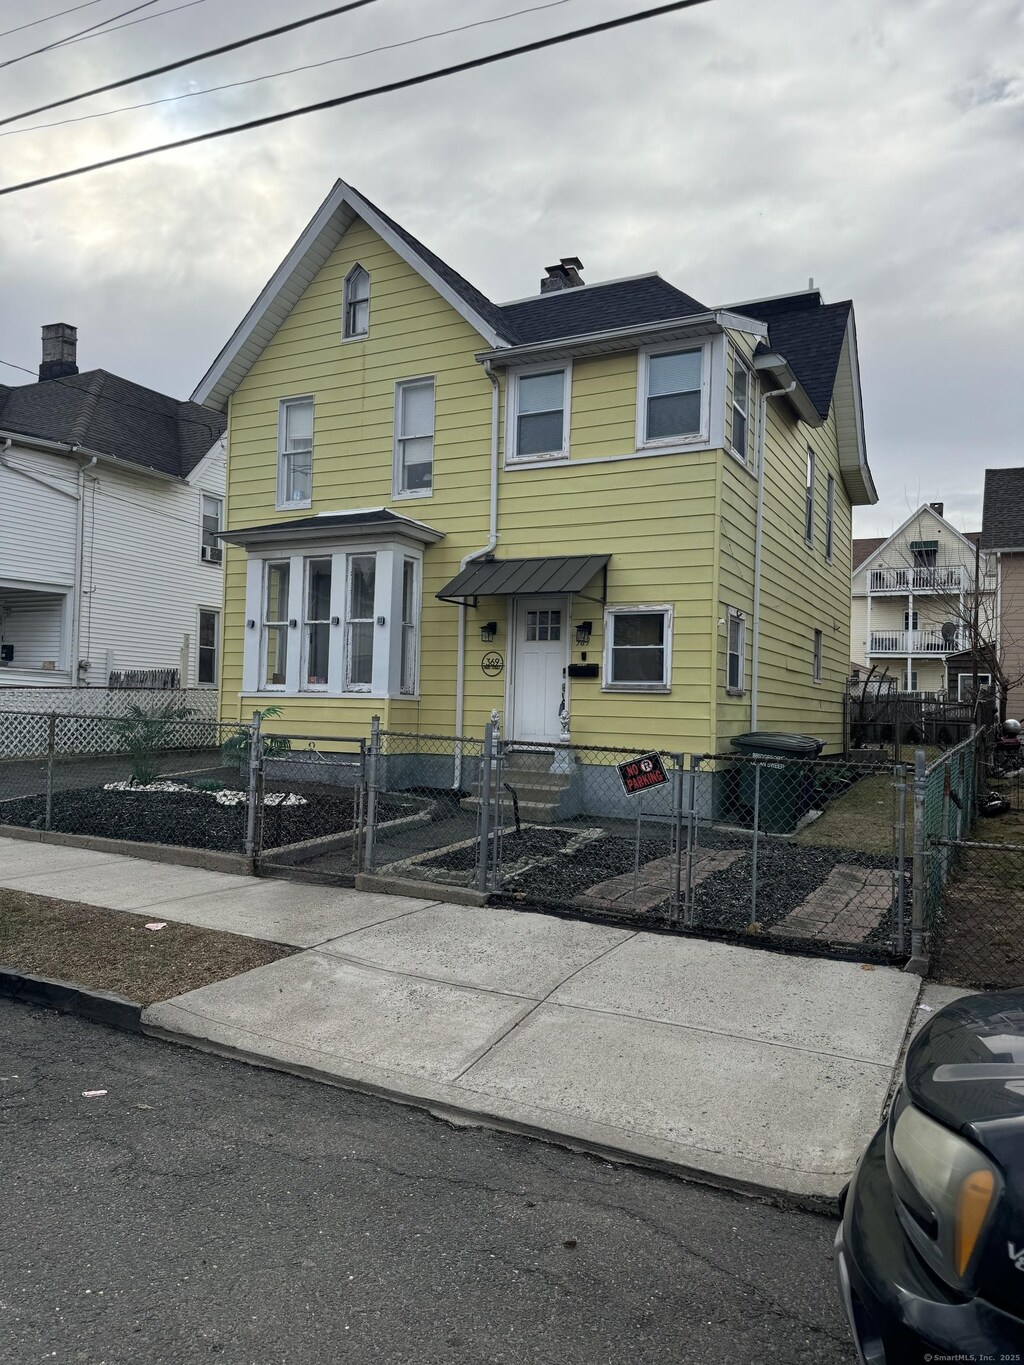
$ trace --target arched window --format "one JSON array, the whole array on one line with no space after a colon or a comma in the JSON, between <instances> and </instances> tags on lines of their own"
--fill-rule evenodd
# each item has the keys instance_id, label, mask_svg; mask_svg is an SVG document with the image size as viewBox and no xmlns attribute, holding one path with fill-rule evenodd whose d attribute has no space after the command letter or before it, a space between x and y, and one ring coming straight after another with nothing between
<instances>
[{"instance_id":1,"label":"arched window","mask_svg":"<svg viewBox=\"0 0 1024 1365\"><path fill-rule=\"evenodd\" d=\"M370 276L363 266L356 264L345 279L344 297L343 338L362 337L368 335L369 325L369 304Z\"/></svg>"}]
</instances>

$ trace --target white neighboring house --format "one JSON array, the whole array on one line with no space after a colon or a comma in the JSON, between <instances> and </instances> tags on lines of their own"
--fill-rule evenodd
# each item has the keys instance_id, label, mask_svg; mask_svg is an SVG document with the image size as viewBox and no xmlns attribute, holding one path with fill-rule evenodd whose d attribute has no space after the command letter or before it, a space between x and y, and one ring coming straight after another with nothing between
<instances>
[{"instance_id":1,"label":"white neighboring house","mask_svg":"<svg viewBox=\"0 0 1024 1365\"><path fill-rule=\"evenodd\" d=\"M978 552L979 532L961 532L943 516L942 502L920 506L890 537L853 540L851 655L854 665L871 667L895 679L900 690L911 692L949 692L954 699L962 699L964 688L972 683L970 662L964 662L963 654L972 644L968 627L974 603L977 599L980 638L996 639L996 582L988 554ZM991 685L991 674L981 674L978 681Z\"/></svg>"},{"instance_id":2,"label":"white neighboring house","mask_svg":"<svg viewBox=\"0 0 1024 1365\"><path fill-rule=\"evenodd\" d=\"M156 392L103 370L77 372L77 330L65 323L44 327L39 382L0 388L0 686L104 686L113 672L177 670L179 686L217 685L223 581L219 532L223 524L226 460L225 419L207 409Z\"/></svg>"}]
</instances>

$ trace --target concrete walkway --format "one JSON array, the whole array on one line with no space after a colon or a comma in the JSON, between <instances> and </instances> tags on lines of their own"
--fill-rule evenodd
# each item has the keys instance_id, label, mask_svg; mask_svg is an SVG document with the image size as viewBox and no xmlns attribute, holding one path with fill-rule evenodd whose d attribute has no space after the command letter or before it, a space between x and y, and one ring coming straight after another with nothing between
<instances>
[{"instance_id":1,"label":"concrete walkway","mask_svg":"<svg viewBox=\"0 0 1024 1365\"><path fill-rule=\"evenodd\" d=\"M258 880L27 841L0 839L0 885L295 945L304 952L153 1006L143 1016L149 1033L422 1104L446 1117L533 1132L606 1153L644 1159L721 1182L813 1200L835 1198L877 1124L909 1023L915 1020L919 980L891 969L797 957L489 907L484 909L274 880Z\"/></svg>"}]
</instances>

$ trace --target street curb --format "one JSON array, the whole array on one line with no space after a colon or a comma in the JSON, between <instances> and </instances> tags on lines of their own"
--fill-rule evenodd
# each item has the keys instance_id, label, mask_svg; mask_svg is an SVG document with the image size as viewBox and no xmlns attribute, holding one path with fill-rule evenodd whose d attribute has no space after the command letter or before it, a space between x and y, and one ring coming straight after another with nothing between
<instances>
[{"instance_id":1,"label":"street curb","mask_svg":"<svg viewBox=\"0 0 1024 1365\"><path fill-rule=\"evenodd\" d=\"M0 965L0 996L31 1005L79 1015L92 1021L138 1034L143 1031L141 1021L142 1005L111 992L90 989L70 983L20 971L16 968Z\"/></svg>"},{"instance_id":2,"label":"street curb","mask_svg":"<svg viewBox=\"0 0 1024 1365\"><path fill-rule=\"evenodd\" d=\"M742 1197L758 1199L775 1207L836 1218L840 1216L840 1196L804 1194L723 1175L540 1126L528 1122L450 1104L352 1078L341 1077L318 1068L289 1063L226 1044L142 1021L141 1034L166 1043L190 1048L256 1067L277 1071L429 1113L433 1117L456 1128L487 1129L536 1140L615 1164L633 1166Z\"/></svg>"},{"instance_id":3,"label":"street curb","mask_svg":"<svg viewBox=\"0 0 1024 1365\"><path fill-rule=\"evenodd\" d=\"M206 870L253 876L253 857L236 853L116 839L103 836L71 834L0 823L0 837L89 850L152 862L195 867Z\"/></svg>"}]
</instances>

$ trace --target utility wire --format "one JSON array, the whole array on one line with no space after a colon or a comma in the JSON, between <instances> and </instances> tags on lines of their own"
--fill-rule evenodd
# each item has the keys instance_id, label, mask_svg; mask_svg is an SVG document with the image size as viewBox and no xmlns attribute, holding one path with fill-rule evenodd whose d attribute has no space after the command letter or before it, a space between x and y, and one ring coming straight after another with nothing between
<instances>
[{"instance_id":1,"label":"utility wire","mask_svg":"<svg viewBox=\"0 0 1024 1365\"><path fill-rule=\"evenodd\" d=\"M206 0L186 0L186 2L141 18L133 19L95 33L88 33L63 40L60 46L68 46L116 32L128 27L158 19L201 3L205 4Z\"/></svg>"},{"instance_id":2,"label":"utility wire","mask_svg":"<svg viewBox=\"0 0 1024 1365\"><path fill-rule=\"evenodd\" d=\"M66 9L0 32L0 39L12 34L52 20L91 6L101 2L101 0L84 0L84 2Z\"/></svg>"},{"instance_id":3,"label":"utility wire","mask_svg":"<svg viewBox=\"0 0 1024 1365\"><path fill-rule=\"evenodd\" d=\"M7 67L59 47L80 37L91 34L95 30L104 28L107 24L155 4L158 0L142 0L142 2L128 9L66 37L55 40L38 48L9 59L0 63L0 70Z\"/></svg>"},{"instance_id":4,"label":"utility wire","mask_svg":"<svg viewBox=\"0 0 1024 1365\"><path fill-rule=\"evenodd\" d=\"M79 176L101 169L256 128L268 126L307 114L343 106L375 96L414 87L505 60L692 7L709 0L673 0L673 2L480 57L375 87L174 141L9 186L0 187L0 196Z\"/></svg>"},{"instance_id":5,"label":"utility wire","mask_svg":"<svg viewBox=\"0 0 1024 1365\"><path fill-rule=\"evenodd\" d=\"M321 68L326 66L405 47L441 37L455 34L561 6L573 0L548 0L548 3L537 5L393 43L381 45L329 59L199 90L188 91L135 104L16 129L8 129L0 133L1 138L102 118L123 112L135 111L170 102L176 102ZM193 5L203 0L189 0Z\"/></svg>"},{"instance_id":6,"label":"utility wire","mask_svg":"<svg viewBox=\"0 0 1024 1365\"><path fill-rule=\"evenodd\" d=\"M347 3L296 21L192 55L136 75L126 77L76 95L66 97L0 120L0 125L12 122L102 93L136 83L173 70L263 41L371 4L377 0L351 0ZM146 0L148 5L156 0Z\"/></svg>"}]
</instances>

